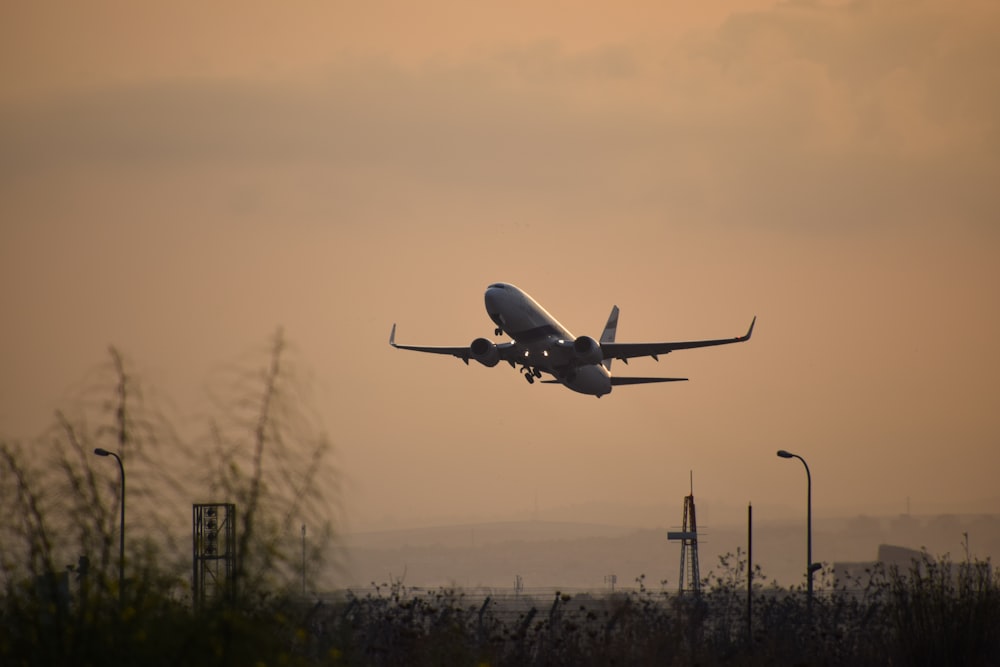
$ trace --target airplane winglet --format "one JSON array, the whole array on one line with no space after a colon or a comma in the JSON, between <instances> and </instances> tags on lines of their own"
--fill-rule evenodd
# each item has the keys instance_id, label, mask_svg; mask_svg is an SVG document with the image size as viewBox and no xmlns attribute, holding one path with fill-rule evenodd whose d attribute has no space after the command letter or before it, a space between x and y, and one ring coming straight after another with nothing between
<instances>
[{"instance_id":1,"label":"airplane winglet","mask_svg":"<svg viewBox=\"0 0 1000 667\"><path fill-rule=\"evenodd\" d=\"M389 343L392 347L396 347L395 340L394 342L396 327L396 323L394 323L392 327L389 339Z\"/></svg>"},{"instance_id":2,"label":"airplane winglet","mask_svg":"<svg viewBox=\"0 0 1000 667\"><path fill-rule=\"evenodd\" d=\"M742 337L737 338L740 342L750 340L756 319L756 316L754 316L746 334Z\"/></svg>"}]
</instances>

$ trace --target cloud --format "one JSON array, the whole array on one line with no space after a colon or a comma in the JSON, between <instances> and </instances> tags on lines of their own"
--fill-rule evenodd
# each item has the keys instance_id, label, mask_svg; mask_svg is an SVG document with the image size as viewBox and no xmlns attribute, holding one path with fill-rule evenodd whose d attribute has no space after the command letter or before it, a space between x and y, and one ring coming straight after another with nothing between
<instances>
[{"instance_id":1,"label":"cloud","mask_svg":"<svg viewBox=\"0 0 1000 667\"><path fill-rule=\"evenodd\" d=\"M991 224L1000 210L991 183L998 172L1000 95L990 81L1000 47L993 38L997 12L988 4L857 2L839 6L797 1L765 11L734 15L711 34L663 45L630 40L570 51L553 41L487 46L470 55L432 58L414 66L376 57L341 59L313 80L161 80L70 95L54 101L2 109L0 164L7 175L68 164L124 169L182 169L191 164L319 171L329 175L332 196L417 192L485 201L516 198L597 218L617 214L739 222L804 229L959 218L975 225Z\"/></svg>"},{"instance_id":2,"label":"cloud","mask_svg":"<svg viewBox=\"0 0 1000 667\"><path fill-rule=\"evenodd\" d=\"M760 94L790 89L807 104L815 100L830 101L830 95L809 95L814 91L833 88L844 101L835 107L854 130L837 143L861 151L906 157L947 155L950 150L963 150L985 141L997 142L995 115L1000 100L992 86L983 86L989 77L989 65L1000 53L994 36L1000 14L990 5L891 2L856 2L835 8L812 2L785 3L771 12L736 16L725 23L708 53L720 69L736 73L730 80L767 87L755 95L756 99L785 102L788 95Z\"/></svg>"}]
</instances>

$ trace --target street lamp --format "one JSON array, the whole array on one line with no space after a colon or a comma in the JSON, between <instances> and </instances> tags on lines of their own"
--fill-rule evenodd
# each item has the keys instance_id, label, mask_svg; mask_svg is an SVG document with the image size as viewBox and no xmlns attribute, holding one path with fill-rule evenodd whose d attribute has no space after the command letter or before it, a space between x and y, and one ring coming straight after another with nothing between
<instances>
[{"instance_id":1,"label":"street lamp","mask_svg":"<svg viewBox=\"0 0 1000 667\"><path fill-rule=\"evenodd\" d=\"M120 529L119 579L119 606L124 608L124 555L125 533L125 473L123 464L121 458L117 453L108 451L102 448L96 448L93 453L103 457L112 456L117 460L121 474L121 506Z\"/></svg>"},{"instance_id":2,"label":"street lamp","mask_svg":"<svg viewBox=\"0 0 1000 667\"><path fill-rule=\"evenodd\" d=\"M809 467L804 458L796 454L783 450L778 450L776 456L787 459L796 458L800 460L805 468L807 476L807 607L811 611L813 595L813 573L822 566L818 563L813 563L812 558L812 540L811 517L811 476Z\"/></svg>"}]
</instances>

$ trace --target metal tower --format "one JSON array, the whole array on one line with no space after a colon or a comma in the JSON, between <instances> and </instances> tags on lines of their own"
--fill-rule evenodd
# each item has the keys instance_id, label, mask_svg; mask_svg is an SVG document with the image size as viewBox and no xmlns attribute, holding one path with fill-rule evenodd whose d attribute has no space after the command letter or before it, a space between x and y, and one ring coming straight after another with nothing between
<instances>
[{"instance_id":1,"label":"metal tower","mask_svg":"<svg viewBox=\"0 0 1000 667\"><path fill-rule=\"evenodd\" d=\"M236 547L235 531L236 517L235 505L230 503L214 504L193 504L193 596L195 608L200 607L213 600L222 600L231 601L235 599Z\"/></svg>"},{"instance_id":2,"label":"metal tower","mask_svg":"<svg viewBox=\"0 0 1000 667\"><path fill-rule=\"evenodd\" d=\"M668 539L681 541L679 593L683 593L686 589L696 594L700 593L700 577L697 540L697 528L693 490L693 473L691 479L691 492L684 499L682 531L677 531L668 532Z\"/></svg>"}]
</instances>

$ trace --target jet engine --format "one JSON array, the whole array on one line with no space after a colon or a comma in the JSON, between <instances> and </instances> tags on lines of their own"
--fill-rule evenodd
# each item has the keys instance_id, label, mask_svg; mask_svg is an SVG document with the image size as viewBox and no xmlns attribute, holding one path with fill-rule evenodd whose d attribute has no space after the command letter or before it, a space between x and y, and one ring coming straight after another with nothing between
<instances>
[{"instance_id":1,"label":"jet engine","mask_svg":"<svg viewBox=\"0 0 1000 667\"><path fill-rule=\"evenodd\" d=\"M497 365L500 360L500 355L495 343L485 338L476 338L470 345L470 352L473 359L487 367L492 367Z\"/></svg>"},{"instance_id":2,"label":"jet engine","mask_svg":"<svg viewBox=\"0 0 1000 667\"><path fill-rule=\"evenodd\" d=\"M581 336L574 341L573 346L573 350L576 361L585 364L597 364L603 362L603 355L599 344L592 338L588 336Z\"/></svg>"}]
</instances>

